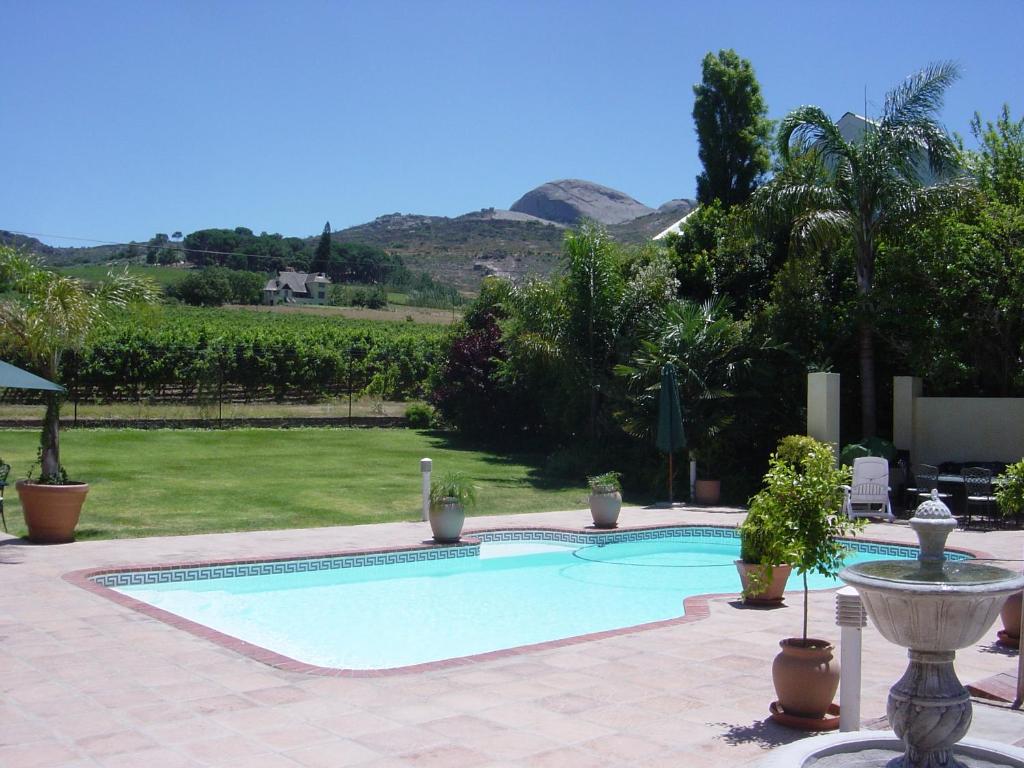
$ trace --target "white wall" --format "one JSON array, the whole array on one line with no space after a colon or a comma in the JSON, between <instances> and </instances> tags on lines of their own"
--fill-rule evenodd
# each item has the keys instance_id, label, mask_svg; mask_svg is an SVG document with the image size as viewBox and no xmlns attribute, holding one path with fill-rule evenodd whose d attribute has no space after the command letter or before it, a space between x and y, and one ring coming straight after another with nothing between
<instances>
[{"instance_id":1,"label":"white wall","mask_svg":"<svg viewBox=\"0 0 1024 768\"><path fill-rule=\"evenodd\" d=\"M1024 457L1024 398L950 398L918 397L913 400L913 443L911 453L913 462L938 465L943 462L986 461L1014 462Z\"/></svg>"}]
</instances>

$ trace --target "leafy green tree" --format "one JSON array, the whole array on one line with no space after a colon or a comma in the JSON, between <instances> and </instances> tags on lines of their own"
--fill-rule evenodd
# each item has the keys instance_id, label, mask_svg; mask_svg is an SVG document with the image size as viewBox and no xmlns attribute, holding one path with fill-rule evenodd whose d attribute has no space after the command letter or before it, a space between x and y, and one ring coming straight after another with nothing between
<instances>
[{"instance_id":1,"label":"leafy green tree","mask_svg":"<svg viewBox=\"0 0 1024 768\"><path fill-rule=\"evenodd\" d=\"M17 352L27 359L35 372L47 379L60 382L62 358L65 354L82 349L95 329L105 323L110 312L136 302L156 301L159 292L151 281L128 272L110 273L108 279L90 288L80 281L41 268L33 261L8 247L0 246L0 283L12 286L15 293L0 304L0 348ZM39 482L61 483L66 480L59 453L59 393L46 391L46 410L40 448L41 468Z\"/></svg>"},{"instance_id":2,"label":"leafy green tree","mask_svg":"<svg viewBox=\"0 0 1024 768\"><path fill-rule=\"evenodd\" d=\"M877 311L872 292L879 239L887 232L905 227L931 209L957 207L965 198L965 183L950 174L960 164L957 147L936 120L946 90L960 75L954 63L930 65L887 94L880 120L868 123L861 138L847 142L835 124L818 106L803 106L789 113L780 125L777 145L784 163L809 150L821 161L821 171L800 179L783 173L758 190L752 200L756 210L767 217L781 215L792 221L792 234L796 244L819 249L852 242L859 296L858 325L862 429L864 438L877 434L874 318ZM925 165L939 180L926 186L921 178Z\"/></svg>"},{"instance_id":3,"label":"leafy green tree","mask_svg":"<svg viewBox=\"0 0 1024 768\"><path fill-rule=\"evenodd\" d=\"M508 300L508 320L503 324L504 340L510 357L502 369L510 381L533 381L543 408L550 414L549 424L562 424L567 435L582 431L593 441L615 425L608 408L616 385L612 370L615 364L625 359L637 338L647 332L676 287L668 261L659 252L651 251L629 258L611 241L600 227L586 222L577 230L566 233L564 245L564 274L551 282L535 281L513 287Z\"/></svg>"},{"instance_id":4,"label":"leafy green tree","mask_svg":"<svg viewBox=\"0 0 1024 768\"><path fill-rule=\"evenodd\" d=\"M751 63L730 49L707 54L702 61L702 82L693 87L695 97L693 115L699 143L699 156L705 170L697 177L697 199L703 205L719 199L726 207L746 201L769 168L771 123L767 118L767 108Z\"/></svg>"},{"instance_id":5,"label":"leafy green tree","mask_svg":"<svg viewBox=\"0 0 1024 768\"><path fill-rule=\"evenodd\" d=\"M1005 107L997 122L985 124L976 116L971 129L979 143L977 151L967 152L966 163L977 182L978 192L969 205L930 217L885 239L875 289L880 300L879 334L897 352L906 369L928 379L930 390L940 394L1007 397L1024 394L1024 247L1024 121L1013 121Z\"/></svg>"}]
</instances>

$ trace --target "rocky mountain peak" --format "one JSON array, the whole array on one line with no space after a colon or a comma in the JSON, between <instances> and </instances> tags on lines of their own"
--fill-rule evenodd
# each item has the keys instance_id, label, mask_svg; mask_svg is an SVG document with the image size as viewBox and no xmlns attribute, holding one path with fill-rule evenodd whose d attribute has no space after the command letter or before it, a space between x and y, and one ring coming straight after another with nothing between
<instances>
[{"instance_id":1,"label":"rocky mountain peak","mask_svg":"<svg viewBox=\"0 0 1024 768\"><path fill-rule=\"evenodd\" d=\"M526 214L565 225L574 225L582 219L590 219L606 225L620 224L653 213L652 209L620 191L592 182L576 179L563 179L542 184L524 195L511 206L510 211Z\"/></svg>"}]
</instances>

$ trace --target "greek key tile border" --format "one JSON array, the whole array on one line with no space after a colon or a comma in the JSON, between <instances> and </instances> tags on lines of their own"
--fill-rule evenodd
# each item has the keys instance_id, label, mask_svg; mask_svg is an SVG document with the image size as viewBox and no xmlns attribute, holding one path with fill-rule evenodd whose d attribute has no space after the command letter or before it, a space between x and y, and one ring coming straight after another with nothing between
<instances>
[{"instance_id":1,"label":"greek key tile border","mask_svg":"<svg viewBox=\"0 0 1024 768\"><path fill-rule=\"evenodd\" d=\"M479 556L479 544L466 544L455 547L437 547L318 558L306 558L258 562L233 563L187 568L176 568L100 574L91 577L92 581L100 585L113 588L168 583L182 583L213 579L315 572L374 566L394 565L414 562L435 561Z\"/></svg>"},{"instance_id":2,"label":"greek key tile border","mask_svg":"<svg viewBox=\"0 0 1024 768\"><path fill-rule=\"evenodd\" d=\"M171 568L95 574L89 578L98 585L112 588L170 583L183 583L214 579L316 572L375 566L458 559L479 556L479 542L545 541L586 546L651 541L673 537L736 541L740 537L737 528L712 526L672 526L668 527L601 532L578 532L548 529L502 529L472 532L468 535L472 540L455 547L437 547L324 557L219 564L193 567ZM917 547L845 538L844 543L854 551L891 557L911 559L917 557ZM972 556L964 552L946 551L949 560L965 560Z\"/></svg>"},{"instance_id":3,"label":"greek key tile border","mask_svg":"<svg viewBox=\"0 0 1024 768\"><path fill-rule=\"evenodd\" d=\"M473 533L473 537L483 542L545 541L585 545L598 545L648 541L671 537L734 540L739 538L739 529L713 526L674 526L657 528L622 531L582 533L554 530L503 530L481 531ZM899 558L912 559L918 557L918 548L914 546L852 539L843 539L844 544L853 551ZM956 561L970 559L971 554L947 549L947 559Z\"/></svg>"}]
</instances>

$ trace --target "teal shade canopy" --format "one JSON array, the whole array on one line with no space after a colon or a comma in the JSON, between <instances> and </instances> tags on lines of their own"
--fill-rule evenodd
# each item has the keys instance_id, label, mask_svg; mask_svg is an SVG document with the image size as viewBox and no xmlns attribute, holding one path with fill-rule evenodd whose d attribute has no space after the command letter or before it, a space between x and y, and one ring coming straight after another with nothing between
<instances>
[{"instance_id":1,"label":"teal shade canopy","mask_svg":"<svg viewBox=\"0 0 1024 768\"><path fill-rule=\"evenodd\" d=\"M9 388L30 389L63 392L64 388L57 384L8 363L0 360L0 388Z\"/></svg>"},{"instance_id":2,"label":"teal shade canopy","mask_svg":"<svg viewBox=\"0 0 1024 768\"><path fill-rule=\"evenodd\" d=\"M671 364L666 364L662 368L658 415L658 424L656 440L657 447L663 452L671 454L687 446L682 420L682 412L679 399L675 367Z\"/></svg>"}]
</instances>

